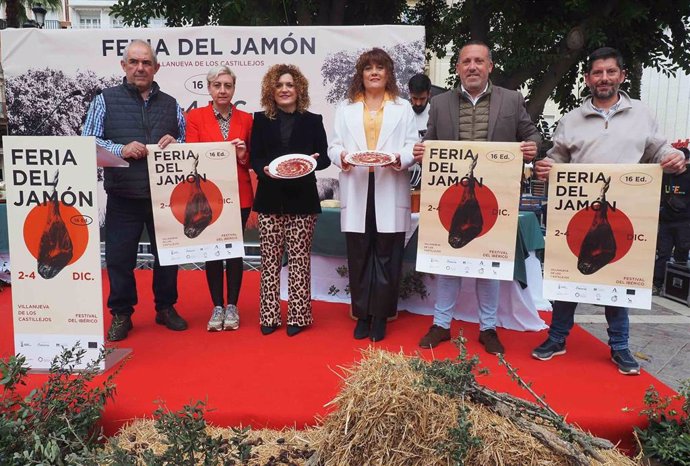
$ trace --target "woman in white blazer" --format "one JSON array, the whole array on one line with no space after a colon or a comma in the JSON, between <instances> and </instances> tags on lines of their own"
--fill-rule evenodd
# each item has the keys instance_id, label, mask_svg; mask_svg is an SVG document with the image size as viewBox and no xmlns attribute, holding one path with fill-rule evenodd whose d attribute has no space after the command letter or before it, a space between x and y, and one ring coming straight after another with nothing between
<instances>
[{"instance_id":1,"label":"woman in white blazer","mask_svg":"<svg viewBox=\"0 0 690 466\"><path fill-rule=\"evenodd\" d=\"M410 177L408 169L413 163L412 148L418 137L413 111L409 103L400 97L391 57L383 49L375 48L359 56L348 94L348 99L340 104L335 114L335 125L328 151L331 161L340 168L341 229L346 235L350 287L353 315L358 319L354 332L355 339L370 338L373 342L384 339L387 318L396 314L405 235L410 223ZM395 154L395 161L386 166L372 168L349 165L344 158L349 152L375 150Z\"/></svg>"}]
</instances>

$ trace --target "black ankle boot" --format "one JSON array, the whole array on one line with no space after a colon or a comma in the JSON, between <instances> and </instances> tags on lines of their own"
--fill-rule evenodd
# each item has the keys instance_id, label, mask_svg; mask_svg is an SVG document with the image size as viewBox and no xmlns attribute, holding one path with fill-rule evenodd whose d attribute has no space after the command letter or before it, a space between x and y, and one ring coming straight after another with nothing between
<instances>
[{"instance_id":1,"label":"black ankle boot","mask_svg":"<svg viewBox=\"0 0 690 466\"><path fill-rule=\"evenodd\" d=\"M369 318L363 319L359 318L357 322L356 326L354 330L354 338L357 340L361 340L366 338L369 336L370 332L371 319Z\"/></svg>"},{"instance_id":2,"label":"black ankle boot","mask_svg":"<svg viewBox=\"0 0 690 466\"><path fill-rule=\"evenodd\" d=\"M268 335L274 333L278 328L278 326L266 326L262 325L260 326L261 330L261 333L264 335Z\"/></svg>"},{"instance_id":3,"label":"black ankle boot","mask_svg":"<svg viewBox=\"0 0 690 466\"><path fill-rule=\"evenodd\" d=\"M291 337L296 335L302 331L305 327L301 326L291 325L287 325L287 335Z\"/></svg>"},{"instance_id":4,"label":"black ankle boot","mask_svg":"<svg viewBox=\"0 0 690 466\"><path fill-rule=\"evenodd\" d=\"M386 318L374 318L372 324L370 332L370 341L375 342L380 341L384 339L385 335L387 320Z\"/></svg>"}]
</instances>

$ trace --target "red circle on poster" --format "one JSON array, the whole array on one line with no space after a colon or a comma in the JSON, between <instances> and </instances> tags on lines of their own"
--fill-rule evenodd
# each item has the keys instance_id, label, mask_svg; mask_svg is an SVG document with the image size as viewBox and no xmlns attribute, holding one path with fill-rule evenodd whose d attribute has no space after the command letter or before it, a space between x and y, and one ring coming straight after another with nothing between
<instances>
[{"instance_id":1,"label":"red circle on poster","mask_svg":"<svg viewBox=\"0 0 690 466\"><path fill-rule=\"evenodd\" d=\"M23 227L23 233L24 241L28 250L35 259L38 259L41 238L48 227L48 221L54 207L52 203L43 203L32 208L26 217ZM89 240L89 234L87 225L81 222L73 221L75 219L83 219L85 218L78 209L72 206L68 206L60 202L59 204L60 218L65 226L72 243L72 257L68 265L77 261L84 253Z\"/></svg>"},{"instance_id":2,"label":"red circle on poster","mask_svg":"<svg viewBox=\"0 0 690 466\"><path fill-rule=\"evenodd\" d=\"M170 207L175 218L180 224L184 224L185 211L187 203L191 197L194 189L196 189L195 182L182 181L173 189L170 199ZM214 182L207 180L199 179L201 189L208 201L212 212L212 216L210 224L214 223L220 215L223 209L223 196L221 191Z\"/></svg>"},{"instance_id":3,"label":"red circle on poster","mask_svg":"<svg viewBox=\"0 0 690 466\"><path fill-rule=\"evenodd\" d=\"M610 206L607 210L607 218L612 230L616 244L616 252L614 257L610 263L616 262L627 254L632 246L634 235L634 228L630 220L625 213L618 209L614 210ZM567 243L571 251L576 257L579 256L582 244L587 233L590 229L594 220L595 215L599 212L590 206L581 210L574 214L568 224L567 231Z\"/></svg>"},{"instance_id":4,"label":"red circle on poster","mask_svg":"<svg viewBox=\"0 0 690 466\"><path fill-rule=\"evenodd\" d=\"M475 195L481 211L483 220L483 227L478 237L482 236L491 229L495 225L498 215L498 203L496 197L489 187L475 182ZM438 214L441 222L446 231L450 230L453 217L461 201L463 192L466 188L463 184L459 183L447 188L441 196L438 207Z\"/></svg>"}]
</instances>

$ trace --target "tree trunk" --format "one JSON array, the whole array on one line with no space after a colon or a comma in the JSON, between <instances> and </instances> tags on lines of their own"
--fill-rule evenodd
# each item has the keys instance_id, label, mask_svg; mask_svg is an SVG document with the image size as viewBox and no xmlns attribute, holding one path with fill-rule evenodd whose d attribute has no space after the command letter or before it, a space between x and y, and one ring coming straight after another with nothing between
<instances>
[{"instance_id":1,"label":"tree trunk","mask_svg":"<svg viewBox=\"0 0 690 466\"><path fill-rule=\"evenodd\" d=\"M641 84L643 69L642 63L640 61L636 61L631 63L627 71L627 76L629 84L629 88L628 91L631 97L635 99L640 99L641 91Z\"/></svg>"},{"instance_id":2,"label":"tree trunk","mask_svg":"<svg viewBox=\"0 0 690 466\"><path fill-rule=\"evenodd\" d=\"M346 0L331 0L330 4L329 13L330 13L328 25L343 25L345 17L345 8Z\"/></svg>"},{"instance_id":3,"label":"tree trunk","mask_svg":"<svg viewBox=\"0 0 690 466\"><path fill-rule=\"evenodd\" d=\"M5 0L5 9L6 15L7 27L19 28L19 14L20 2L17 0Z\"/></svg>"},{"instance_id":4,"label":"tree trunk","mask_svg":"<svg viewBox=\"0 0 690 466\"><path fill-rule=\"evenodd\" d=\"M308 26L313 24L313 18L311 10L307 2L303 1L297 1L296 11L297 21L299 26Z\"/></svg>"},{"instance_id":5,"label":"tree trunk","mask_svg":"<svg viewBox=\"0 0 690 466\"><path fill-rule=\"evenodd\" d=\"M489 21L490 9L485 7L481 0L471 0L466 3L468 11L472 14L468 17L472 18L469 26L471 40L479 40L486 43L487 41L489 29Z\"/></svg>"},{"instance_id":6,"label":"tree trunk","mask_svg":"<svg viewBox=\"0 0 690 466\"><path fill-rule=\"evenodd\" d=\"M561 79L578 61L580 57L580 50L570 50L560 55L560 59L549 67L539 82L532 90L528 98L527 106L527 111L532 120L536 122L543 111L546 102Z\"/></svg>"}]
</instances>

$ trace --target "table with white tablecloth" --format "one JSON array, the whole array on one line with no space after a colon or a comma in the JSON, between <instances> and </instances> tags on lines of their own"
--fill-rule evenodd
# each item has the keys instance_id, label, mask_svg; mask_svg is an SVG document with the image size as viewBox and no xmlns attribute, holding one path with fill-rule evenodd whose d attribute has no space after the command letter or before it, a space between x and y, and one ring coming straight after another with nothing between
<instances>
[{"instance_id":1,"label":"table with white tablecloth","mask_svg":"<svg viewBox=\"0 0 690 466\"><path fill-rule=\"evenodd\" d=\"M498 318L498 327L526 331L537 331L547 327L539 316L537 310L551 310L551 304L542 298L542 279L540 262L534 251L544 248L544 240L538 221L532 212L520 212L516 260L516 280L501 282ZM349 303L348 283L345 238L340 231L340 214L338 208L324 208L317 222L312 249L312 299L329 302ZM407 235L403 279L408 281L409 285L400 287L411 292L407 296L401 296L397 309L425 315L432 315L435 298L435 275L414 272L417 243L416 234L418 219L415 213L411 228ZM453 318L471 322L478 322L477 301L474 290L475 278L463 278ZM287 266L281 272L281 298L287 300Z\"/></svg>"}]
</instances>

